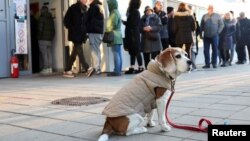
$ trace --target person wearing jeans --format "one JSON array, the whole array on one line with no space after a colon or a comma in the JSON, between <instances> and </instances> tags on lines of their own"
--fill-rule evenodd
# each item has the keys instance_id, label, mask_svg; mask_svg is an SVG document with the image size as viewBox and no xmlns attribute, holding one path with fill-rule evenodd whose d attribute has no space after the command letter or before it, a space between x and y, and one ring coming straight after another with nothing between
<instances>
[{"instance_id":1,"label":"person wearing jeans","mask_svg":"<svg viewBox=\"0 0 250 141\"><path fill-rule=\"evenodd\" d=\"M109 73L108 76L120 76L122 73L122 56L121 49L121 45L115 45L112 47L112 51L114 60L114 71L113 73Z\"/></svg>"},{"instance_id":2,"label":"person wearing jeans","mask_svg":"<svg viewBox=\"0 0 250 141\"><path fill-rule=\"evenodd\" d=\"M205 69L210 68L210 63L212 63L213 67L213 68L217 68L217 58L219 54L218 51L219 51L218 47L219 41L219 35L222 31L224 27L224 24L222 18L219 14L215 13L214 14L214 9L213 5L209 5L208 8L208 13L204 14L201 21L201 32L203 32L204 33L203 38L204 48L205 66L202 67ZM212 62L210 62L210 45L212 45Z\"/></svg>"},{"instance_id":3,"label":"person wearing jeans","mask_svg":"<svg viewBox=\"0 0 250 141\"><path fill-rule=\"evenodd\" d=\"M90 6L89 4L89 8L87 12L87 31L89 38L91 52L92 60L92 66L95 70L96 74L101 74L101 56L100 45L102 41L104 29L104 16L103 12L102 3L98 0L89 0Z\"/></svg>"},{"instance_id":4,"label":"person wearing jeans","mask_svg":"<svg viewBox=\"0 0 250 141\"><path fill-rule=\"evenodd\" d=\"M121 30L121 18L120 14L118 10L118 5L117 0L109 0L107 1L110 15L109 16L107 22L106 28L106 32L108 32L112 31L114 34L114 41L108 44L107 46L111 47L112 53L113 53L114 63L114 71L108 74L108 76L121 76L122 68L122 61L121 46L122 42L123 42Z\"/></svg>"}]
</instances>

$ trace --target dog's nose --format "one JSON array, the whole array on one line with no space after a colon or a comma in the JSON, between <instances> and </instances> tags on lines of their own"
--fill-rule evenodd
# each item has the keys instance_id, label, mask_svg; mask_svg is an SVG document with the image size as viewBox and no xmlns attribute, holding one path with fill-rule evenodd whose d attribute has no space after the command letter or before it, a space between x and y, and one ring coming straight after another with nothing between
<instances>
[{"instance_id":1,"label":"dog's nose","mask_svg":"<svg viewBox=\"0 0 250 141\"><path fill-rule=\"evenodd\" d=\"M191 60L188 60L187 63L189 65L193 64L192 63Z\"/></svg>"}]
</instances>

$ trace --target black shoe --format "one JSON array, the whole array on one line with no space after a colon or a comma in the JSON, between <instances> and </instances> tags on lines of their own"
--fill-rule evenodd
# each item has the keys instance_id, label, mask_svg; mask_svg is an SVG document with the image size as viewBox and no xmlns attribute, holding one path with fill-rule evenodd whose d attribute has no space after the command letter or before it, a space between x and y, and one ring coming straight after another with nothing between
<instances>
[{"instance_id":1,"label":"black shoe","mask_svg":"<svg viewBox=\"0 0 250 141\"><path fill-rule=\"evenodd\" d=\"M244 62L242 61L237 61L236 64L244 64Z\"/></svg>"},{"instance_id":2,"label":"black shoe","mask_svg":"<svg viewBox=\"0 0 250 141\"><path fill-rule=\"evenodd\" d=\"M208 65L206 65L201 68L205 69L210 68L210 66Z\"/></svg>"},{"instance_id":3,"label":"black shoe","mask_svg":"<svg viewBox=\"0 0 250 141\"><path fill-rule=\"evenodd\" d=\"M213 64L213 68L217 68L217 65Z\"/></svg>"},{"instance_id":4,"label":"black shoe","mask_svg":"<svg viewBox=\"0 0 250 141\"><path fill-rule=\"evenodd\" d=\"M133 67L132 69L131 66L128 71L125 71L125 74L134 74L135 71Z\"/></svg>"},{"instance_id":5,"label":"black shoe","mask_svg":"<svg viewBox=\"0 0 250 141\"><path fill-rule=\"evenodd\" d=\"M107 76L121 76L121 73L111 72L112 73L108 73Z\"/></svg>"},{"instance_id":6,"label":"black shoe","mask_svg":"<svg viewBox=\"0 0 250 141\"><path fill-rule=\"evenodd\" d=\"M144 71L144 68L138 68L138 70L135 70L136 75L138 73L140 73Z\"/></svg>"}]
</instances>

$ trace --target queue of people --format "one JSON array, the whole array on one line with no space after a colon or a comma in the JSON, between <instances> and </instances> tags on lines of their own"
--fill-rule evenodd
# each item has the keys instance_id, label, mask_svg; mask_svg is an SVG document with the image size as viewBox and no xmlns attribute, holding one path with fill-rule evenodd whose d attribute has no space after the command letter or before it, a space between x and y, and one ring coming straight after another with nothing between
<instances>
[{"instance_id":1,"label":"queue of people","mask_svg":"<svg viewBox=\"0 0 250 141\"><path fill-rule=\"evenodd\" d=\"M98 75L101 74L101 57L100 44L102 43L103 33L112 31L114 34L114 41L106 45L111 48L114 60L114 67L113 72L107 74L107 76L122 76L122 44L130 56L130 67L124 74L134 74L139 73L146 69L150 60L155 58L161 51L169 47L176 47L185 48L189 58L192 60L192 70L196 70L197 67L195 61L199 49L198 38L203 39L205 65L201 68L208 69L211 64L213 68L217 68L219 64L222 67L232 66L235 48L238 58L237 64L243 64L247 62L245 46L247 46L250 57L250 20L246 18L243 11L238 19L234 19L233 10L221 15L215 12L213 5L208 5L208 12L203 15L199 25L196 16L191 7L181 1L176 11L170 5L164 12L162 0L156 0L153 8L146 6L143 15L139 12L141 4L141 0L130 0L126 15L128 20L122 20L118 9L119 7L117 0L107 0L109 14L106 26L104 28L104 16L102 4L99 0L79 0L69 7L64 18L64 25L68 30L68 40L74 44L73 48L65 69L63 76L68 77L75 77L71 67L77 56L88 77L94 74ZM49 48L54 35L53 22L47 29L52 31L47 33L49 41L39 40L40 50L44 56L49 55L45 49ZM88 64L84 55L82 45L85 45L87 39L89 39L91 54L91 64ZM51 61L44 59L44 68L41 72L49 72L51 68ZM121 27L122 23L125 27L125 36L123 39ZM137 60L138 68L134 68ZM45 9L42 11L49 11ZM210 53L211 48L212 52Z\"/></svg>"}]
</instances>

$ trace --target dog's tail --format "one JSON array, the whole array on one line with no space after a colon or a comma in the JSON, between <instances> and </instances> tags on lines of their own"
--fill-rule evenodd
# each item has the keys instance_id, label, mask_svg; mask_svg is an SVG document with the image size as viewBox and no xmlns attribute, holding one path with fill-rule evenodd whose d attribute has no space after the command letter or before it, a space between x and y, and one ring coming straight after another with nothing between
<instances>
[{"instance_id":1,"label":"dog's tail","mask_svg":"<svg viewBox=\"0 0 250 141\"><path fill-rule=\"evenodd\" d=\"M112 127L110 123L109 123L107 119L106 119L102 133L98 140L99 141L108 141L110 135L114 132Z\"/></svg>"}]
</instances>

